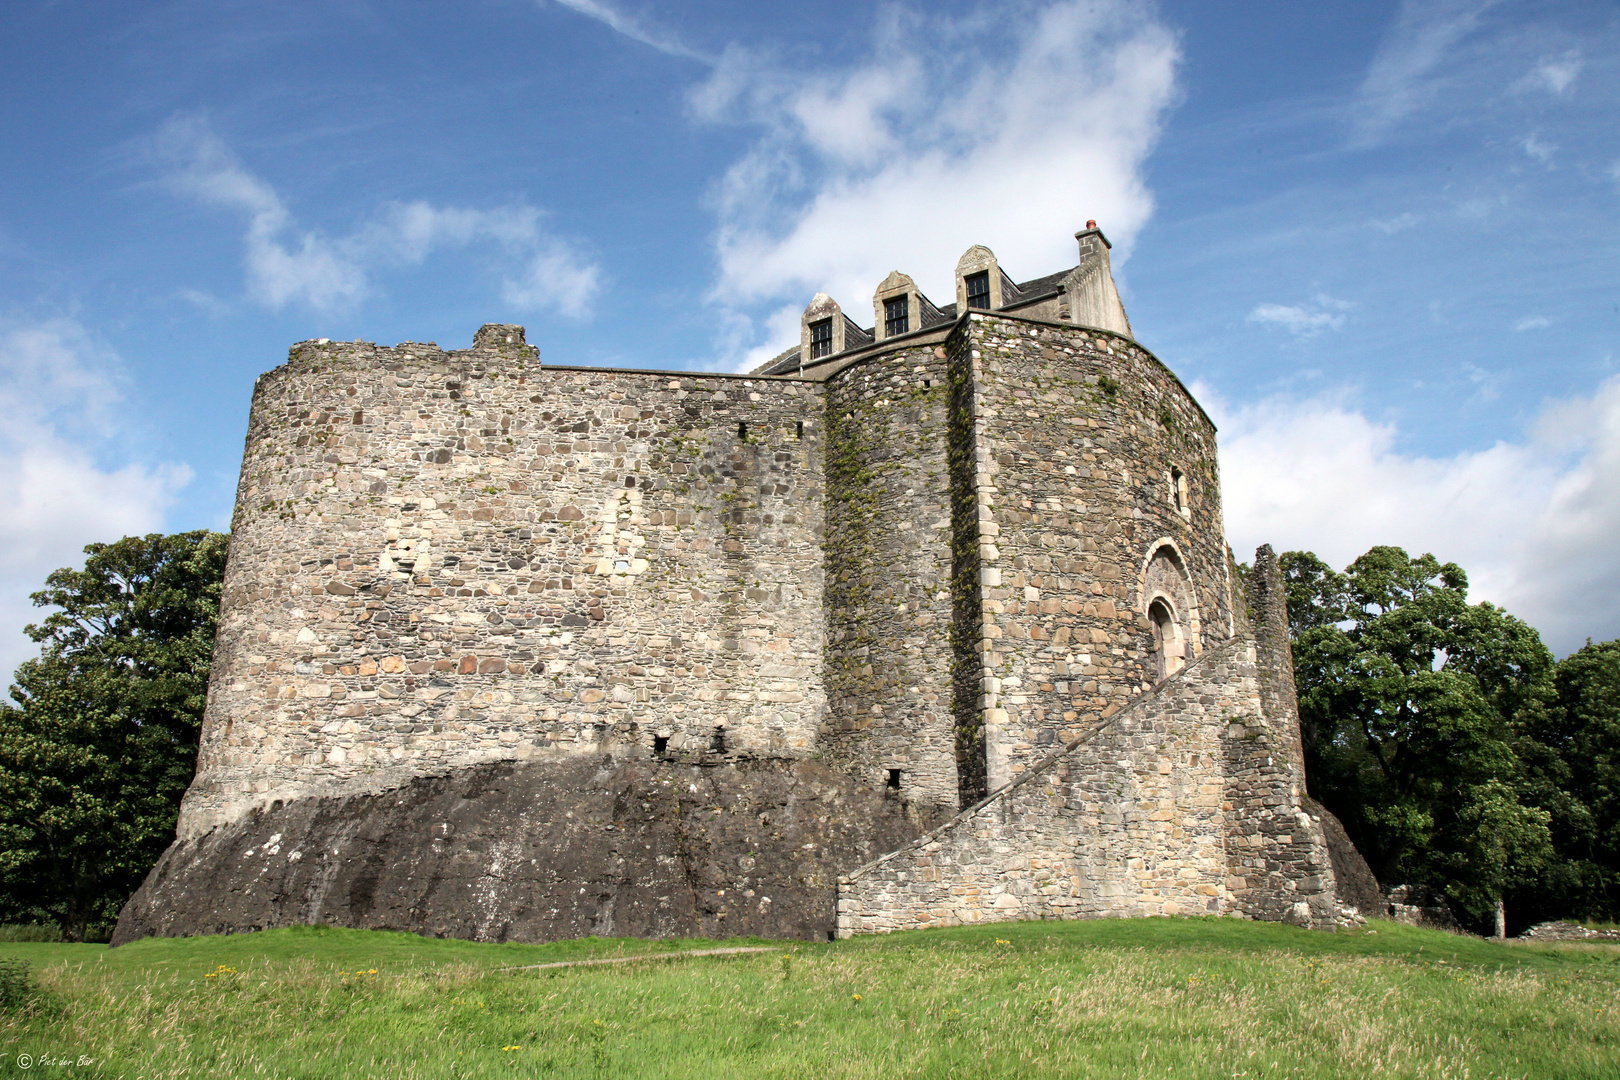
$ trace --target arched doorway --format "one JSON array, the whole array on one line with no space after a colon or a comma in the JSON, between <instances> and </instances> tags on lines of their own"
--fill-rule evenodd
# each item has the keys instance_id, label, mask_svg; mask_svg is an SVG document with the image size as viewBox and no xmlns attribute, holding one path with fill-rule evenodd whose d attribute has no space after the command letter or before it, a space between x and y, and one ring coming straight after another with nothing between
<instances>
[{"instance_id":1,"label":"arched doorway","mask_svg":"<svg viewBox=\"0 0 1620 1080\"><path fill-rule=\"evenodd\" d=\"M1161 681L1180 670L1186 663L1186 651L1185 636L1172 608L1164 596L1152 600L1148 613L1152 636L1152 652L1155 681Z\"/></svg>"},{"instance_id":2,"label":"arched doorway","mask_svg":"<svg viewBox=\"0 0 1620 1080\"><path fill-rule=\"evenodd\" d=\"M1174 541L1166 536L1151 545L1142 570L1140 601L1150 638L1148 655L1144 657L1144 676L1159 682L1178 672L1201 653L1198 603L1185 561Z\"/></svg>"}]
</instances>

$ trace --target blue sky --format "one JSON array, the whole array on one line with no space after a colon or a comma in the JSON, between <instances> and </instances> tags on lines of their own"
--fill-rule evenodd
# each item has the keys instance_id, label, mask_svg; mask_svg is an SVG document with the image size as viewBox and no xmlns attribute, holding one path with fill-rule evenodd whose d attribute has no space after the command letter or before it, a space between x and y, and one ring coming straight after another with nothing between
<instances>
[{"instance_id":1,"label":"blue sky","mask_svg":"<svg viewBox=\"0 0 1620 1080\"><path fill-rule=\"evenodd\" d=\"M1115 268L1138 338L1190 383L1221 426L1228 528L1234 548L1310 548L1341 565L1377 542L1458 560L1485 597L1532 621L1560 653L1620 630L1620 8L1608 2L1313 3L1069 0L886 4L545 0L367 3L127 3L15 0L0 11L0 451L0 667L27 656L28 593L91 540L228 522L253 379L300 339L428 340L463 348L483 321L520 321L551 363L741 370L792 342L803 303L822 288L856 311L892 268L946 299L956 257L972 242L990 245L1014 277L1033 277L1074 263L1072 232L1095 217L1115 243Z\"/></svg>"}]
</instances>

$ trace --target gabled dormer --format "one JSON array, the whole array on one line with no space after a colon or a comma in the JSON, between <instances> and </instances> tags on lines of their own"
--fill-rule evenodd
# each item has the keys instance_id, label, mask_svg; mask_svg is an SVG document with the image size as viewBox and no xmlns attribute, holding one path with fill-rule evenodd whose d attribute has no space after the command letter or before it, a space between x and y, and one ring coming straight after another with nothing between
<instances>
[{"instance_id":1,"label":"gabled dormer","mask_svg":"<svg viewBox=\"0 0 1620 1080\"><path fill-rule=\"evenodd\" d=\"M879 341L908 333L920 327L920 312L919 295L912 277L893 270L878 287L873 298L874 326L874 338Z\"/></svg>"},{"instance_id":2,"label":"gabled dormer","mask_svg":"<svg viewBox=\"0 0 1620 1080\"><path fill-rule=\"evenodd\" d=\"M804 311L801 321L801 364L809 364L844 350L844 318L840 306L827 294L818 292Z\"/></svg>"},{"instance_id":3,"label":"gabled dormer","mask_svg":"<svg viewBox=\"0 0 1620 1080\"><path fill-rule=\"evenodd\" d=\"M959 314L969 310L994 310L1000 308L1008 298L1004 294L1004 275L993 252L983 245L974 245L960 258L956 270L956 312Z\"/></svg>"}]
</instances>

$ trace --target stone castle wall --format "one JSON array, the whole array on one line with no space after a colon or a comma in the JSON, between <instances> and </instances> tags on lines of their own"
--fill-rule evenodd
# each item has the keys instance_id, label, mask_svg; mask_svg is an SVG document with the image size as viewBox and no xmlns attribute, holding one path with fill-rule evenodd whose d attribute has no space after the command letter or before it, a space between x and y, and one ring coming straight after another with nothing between
<instances>
[{"instance_id":1,"label":"stone castle wall","mask_svg":"<svg viewBox=\"0 0 1620 1080\"><path fill-rule=\"evenodd\" d=\"M1144 349L1112 333L975 313L969 322L971 345L959 380L971 380L976 438L974 467L981 611L981 687L989 788L1002 785L1077 729L1111 713L1154 682L1143 580L1152 554L1168 543L1182 561L1183 622L1193 657L1234 633L1212 425L1176 378ZM1185 478L1184 511L1177 508L1170 486L1174 469Z\"/></svg>"},{"instance_id":2,"label":"stone castle wall","mask_svg":"<svg viewBox=\"0 0 1620 1080\"><path fill-rule=\"evenodd\" d=\"M416 776L483 761L628 748L689 756L806 756L813 752L826 709L822 680L820 388L798 381L541 368L523 345L445 353L432 346L306 343L255 389L198 774L183 806L180 833L189 836L275 799L383 790Z\"/></svg>"},{"instance_id":3,"label":"stone castle wall","mask_svg":"<svg viewBox=\"0 0 1620 1080\"><path fill-rule=\"evenodd\" d=\"M815 379L543 367L517 327L485 326L471 349L304 342L255 389L197 776L184 802L177 844L124 913L132 935L279 924L313 910L332 922L535 939L609 926L637 933L711 933L723 925L814 936L833 923L833 881L886 849L896 854L853 875L837 910L846 931L979 919L1232 911L1323 925L1334 876L1304 807L1284 608L1263 592L1253 628L1234 593L1221 519L1213 426L1170 371L1125 336L1043 318L979 311L830 366ZM250 840L301 852L347 851L360 835L368 863L410 862L403 878L266 864L238 889L229 921L178 910ZM531 895L546 859L564 876L573 850L594 900L547 908ZM567 806L572 788L591 791L591 830L521 808ZM462 824L405 811L414 791ZM903 843L962 807L971 808L918 848ZM705 814L737 818L699 851ZM371 828L376 814L412 835Z\"/></svg>"},{"instance_id":4,"label":"stone castle wall","mask_svg":"<svg viewBox=\"0 0 1620 1080\"><path fill-rule=\"evenodd\" d=\"M825 676L832 724L824 744L828 762L882 787L893 777L907 799L956 809L957 783L950 680L951 557L945 360L940 346L899 349L843 370L826 382L826 600L828 624Z\"/></svg>"},{"instance_id":5,"label":"stone castle wall","mask_svg":"<svg viewBox=\"0 0 1620 1080\"><path fill-rule=\"evenodd\" d=\"M839 936L1002 921L1170 915L1236 914L1321 928L1334 927L1336 882L1323 829L1279 756L1275 725L1264 717L1260 685L1261 652L1247 634L1210 648L1199 660L1105 718L1095 719L980 803L908 845L840 879L837 923Z\"/></svg>"},{"instance_id":6,"label":"stone castle wall","mask_svg":"<svg viewBox=\"0 0 1620 1080\"><path fill-rule=\"evenodd\" d=\"M898 852L858 870L841 882L838 921L840 935L1011 920L1228 913L1236 907L1228 893L1224 792L1218 770L1228 723L1259 712L1252 645L1228 642L1157 690L1138 695L1131 705L1076 731L1067 747L1054 748L984 802Z\"/></svg>"}]
</instances>

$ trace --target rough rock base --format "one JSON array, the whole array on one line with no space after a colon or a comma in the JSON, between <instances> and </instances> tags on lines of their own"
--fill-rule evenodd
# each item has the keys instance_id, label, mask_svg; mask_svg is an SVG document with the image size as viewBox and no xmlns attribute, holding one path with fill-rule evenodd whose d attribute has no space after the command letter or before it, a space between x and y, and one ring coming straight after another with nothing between
<instances>
[{"instance_id":1,"label":"rough rock base","mask_svg":"<svg viewBox=\"0 0 1620 1080\"><path fill-rule=\"evenodd\" d=\"M833 929L838 875L908 843L932 824L901 801L812 761L738 762L708 766L602 756L540 763L498 763L422 778L386 793L280 802L192 840L175 842L124 908L111 943L117 945L143 937L242 932L298 924L324 924L491 941L548 941L596 934L641 937L749 935L822 939Z\"/></svg>"}]
</instances>

